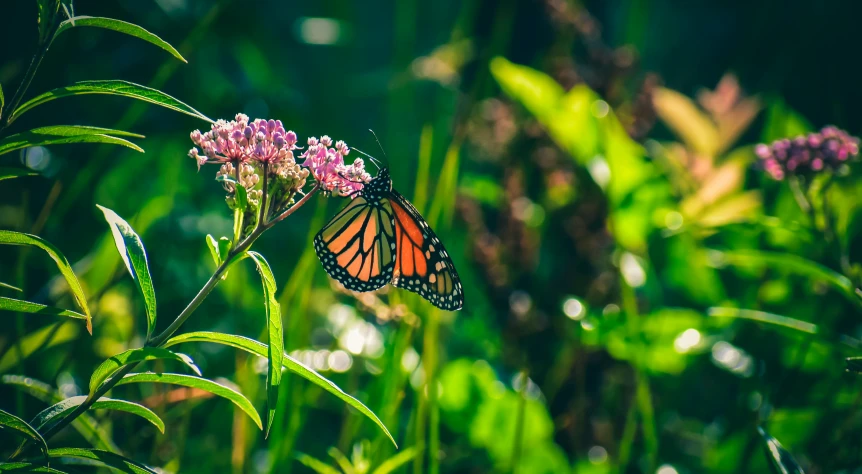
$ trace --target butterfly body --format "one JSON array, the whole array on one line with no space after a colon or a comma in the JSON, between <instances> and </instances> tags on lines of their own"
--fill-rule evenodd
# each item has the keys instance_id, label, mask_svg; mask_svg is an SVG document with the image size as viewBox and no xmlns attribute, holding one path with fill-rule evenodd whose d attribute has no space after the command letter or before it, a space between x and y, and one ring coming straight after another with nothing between
<instances>
[{"instance_id":1,"label":"butterfly body","mask_svg":"<svg viewBox=\"0 0 862 474\"><path fill-rule=\"evenodd\" d=\"M327 273L350 290L362 292L376 290L389 283L419 294L440 309L457 310L463 306L463 292L459 277L442 243L415 207L394 189L387 169L383 168L376 177L366 184L354 199L327 224L314 238L314 247Z\"/></svg>"}]
</instances>

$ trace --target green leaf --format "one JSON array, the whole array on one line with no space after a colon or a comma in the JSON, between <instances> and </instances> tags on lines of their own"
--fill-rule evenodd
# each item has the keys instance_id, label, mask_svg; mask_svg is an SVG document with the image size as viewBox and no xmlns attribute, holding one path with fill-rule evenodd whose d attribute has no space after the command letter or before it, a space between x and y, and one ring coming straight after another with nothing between
<instances>
[{"instance_id":1,"label":"green leaf","mask_svg":"<svg viewBox=\"0 0 862 474\"><path fill-rule=\"evenodd\" d=\"M29 100L17 108L8 119L10 123L31 109L55 99L77 95L98 94L121 96L139 100L161 106L171 110L192 116L210 122L214 122L210 118L188 105L167 94L155 89L122 80L96 80L77 82L69 86L58 88L39 95Z\"/></svg>"},{"instance_id":2,"label":"green leaf","mask_svg":"<svg viewBox=\"0 0 862 474\"><path fill-rule=\"evenodd\" d=\"M27 234L4 230L0 230L0 244L23 245L29 245L38 247L46 251L51 258L55 261L60 271L65 278L76 301L86 317L86 323L88 332L92 335L92 327L91 316L83 290L68 261L59 250L52 244L34 235Z\"/></svg>"},{"instance_id":3,"label":"green leaf","mask_svg":"<svg viewBox=\"0 0 862 474\"><path fill-rule=\"evenodd\" d=\"M251 251L247 254L253 259L261 276L264 295L264 302L266 310L269 343L268 347L268 373L266 382L267 400L267 417L265 437L268 436L275 414L279 392L278 388L281 382L284 352L283 329L283 322L279 303L276 297L277 288L273 273L268 263L263 256L256 252Z\"/></svg>"},{"instance_id":4,"label":"green leaf","mask_svg":"<svg viewBox=\"0 0 862 474\"><path fill-rule=\"evenodd\" d=\"M232 246L232 241L228 238L223 236L219 238L218 245L218 252L222 259L226 259L228 256Z\"/></svg>"},{"instance_id":5,"label":"green leaf","mask_svg":"<svg viewBox=\"0 0 862 474\"><path fill-rule=\"evenodd\" d=\"M91 394L95 392L101 384L122 367L129 364L150 360L173 360L181 362L187 366L199 376L202 374L190 357L184 354L171 351L167 349L154 347L142 347L144 348L131 349L111 357L103 362L94 372L91 377L89 385L89 389Z\"/></svg>"},{"instance_id":6,"label":"green leaf","mask_svg":"<svg viewBox=\"0 0 862 474\"><path fill-rule=\"evenodd\" d=\"M303 453L298 453L293 457L300 463L319 474L342 474L340 471L324 462Z\"/></svg>"},{"instance_id":7,"label":"green leaf","mask_svg":"<svg viewBox=\"0 0 862 474\"><path fill-rule=\"evenodd\" d=\"M174 47L157 36L137 25L119 20L101 17L75 16L64 21L60 24L54 36L55 39L65 31L73 27L80 27L85 26L102 28L115 31L133 36L148 42L168 52L176 58L187 63L187 62Z\"/></svg>"},{"instance_id":8,"label":"green leaf","mask_svg":"<svg viewBox=\"0 0 862 474\"><path fill-rule=\"evenodd\" d=\"M358 400L341 390L338 386L315 371L305 366L285 353L283 361L284 367L329 392L360 412L376 424L387 436L393 443L397 447L394 439L386 427L374 413ZM214 332L200 331L182 334L171 338L165 343L165 347L187 342L209 342L231 346L257 355L261 357L267 357L268 353L267 345L255 340L240 336Z\"/></svg>"},{"instance_id":9,"label":"green leaf","mask_svg":"<svg viewBox=\"0 0 862 474\"><path fill-rule=\"evenodd\" d=\"M24 168L18 168L0 167L0 180L10 179L14 178L39 175L39 174Z\"/></svg>"},{"instance_id":10,"label":"green leaf","mask_svg":"<svg viewBox=\"0 0 862 474\"><path fill-rule=\"evenodd\" d=\"M5 105L5 97L3 91L2 84L0 84L0 113L2 113L2 110Z\"/></svg>"},{"instance_id":11,"label":"green leaf","mask_svg":"<svg viewBox=\"0 0 862 474\"><path fill-rule=\"evenodd\" d=\"M3 428L17 432L20 435L34 441L40 445L44 452L48 452L48 447L46 442L39 432L28 423L14 415L0 409L0 428Z\"/></svg>"},{"instance_id":12,"label":"green leaf","mask_svg":"<svg viewBox=\"0 0 862 474\"><path fill-rule=\"evenodd\" d=\"M854 303L862 305L862 297L849 278L816 262L791 254L754 250L720 251L716 250L713 259L719 264L727 264L744 267L760 265L767 265L782 269L828 283L838 290Z\"/></svg>"},{"instance_id":13,"label":"green leaf","mask_svg":"<svg viewBox=\"0 0 862 474\"><path fill-rule=\"evenodd\" d=\"M804 474L804 472L792 455L778 441L767 433L759 426L758 431L763 438L766 456L771 460L771 465L774 471L778 474Z\"/></svg>"},{"instance_id":14,"label":"green leaf","mask_svg":"<svg viewBox=\"0 0 862 474\"><path fill-rule=\"evenodd\" d=\"M818 329L817 325L803 321L771 313L760 311L727 307L710 307L707 311L708 315L712 317L727 317L752 320L784 327L798 331L813 334L818 334Z\"/></svg>"},{"instance_id":15,"label":"green leaf","mask_svg":"<svg viewBox=\"0 0 862 474\"><path fill-rule=\"evenodd\" d=\"M16 350L7 350L0 358L0 373L8 373L9 370L18 365L20 361L28 358L38 351L43 350L63 344L73 340L78 336L79 331L79 327L75 325L60 323L56 323L27 334L18 339Z\"/></svg>"},{"instance_id":16,"label":"green leaf","mask_svg":"<svg viewBox=\"0 0 862 474\"><path fill-rule=\"evenodd\" d=\"M155 470L145 465L115 453L107 451L93 449L73 448L56 448L48 451L49 456L59 458L66 457L96 461L114 469L124 472L138 474L159 474Z\"/></svg>"},{"instance_id":17,"label":"green leaf","mask_svg":"<svg viewBox=\"0 0 862 474\"><path fill-rule=\"evenodd\" d=\"M242 212L245 212L248 208L248 204L247 191L244 186L240 185L233 177L225 175L221 175L216 178L216 181L221 182L225 182L232 183L234 186L236 191L235 194L237 209Z\"/></svg>"},{"instance_id":18,"label":"green leaf","mask_svg":"<svg viewBox=\"0 0 862 474\"><path fill-rule=\"evenodd\" d=\"M91 405L90 410L109 410L122 411L140 416L153 424L162 433L164 433L164 423L156 414L149 409L143 406L133 402L102 397ZM85 402L87 398L86 396L77 396L65 399L45 409L34 417L30 424L37 426L37 429L42 430L53 424L54 420L58 421L62 419L76 407Z\"/></svg>"},{"instance_id":19,"label":"green leaf","mask_svg":"<svg viewBox=\"0 0 862 474\"><path fill-rule=\"evenodd\" d=\"M60 0L39 0L37 4L38 6L38 16L37 20L38 26L39 40L40 44L45 43L49 38L50 33L55 21L55 19L60 7Z\"/></svg>"},{"instance_id":20,"label":"green leaf","mask_svg":"<svg viewBox=\"0 0 862 474\"><path fill-rule=\"evenodd\" d=\"M373 474L390 474L414 458L419 454L420 450L414 446L406 449L393 456L382 463L371 473Z\"/></svg>"},{"instance_id":21,"label":"green leaf","mask_svg":"<svg viewBox=\"0 0 862 474\"><path fill-rule=\"evenodd\" d=\"M116 136L128 136L141 138L144 136L127 132L96 127L72 125L68 126L55 126L43 127L12 135L0 140L0 155L27 147L47 145L81 143L104 143L124 146L143 153L143 149L131 142Z\"/></svg>"},{"instance_id":22,"label":"green leaf","mask_svg":"<svg viewBox=\"0 0 862 474\"><path fill-rule=\"evenodd\" d=\"M23 290L19 288L12 285L7 284L2 282L0 282L0 288L4 288L12 290L19 292L23 292Z\"/></svg>"},{"instance_id":23,"label":"green leaf","mask_svg":"<svg viewBox=\"0 0 862 474\"><path fill-rule=\"evenodd\" d=\"M208 234L206 237L206 241L212 257L215 264L217 266L221 264L221 259L220 252L218 247L218 243L212 235Z\"/></svg>"},{"instance_id":24,"label":"green leaf","mask_svg":"<svg viewBox=\"0 0 862 474\"><path fill-rule=\"evenodd\" d=\"M18 462L16 463L0 463L0 472L18 472L41 473L66 474L64 472L45 466L27 462Z\"/></svg>"},{"instance_id":25,"label":"green leaf","mask_svg":"<svg viewBox=\"0 0 862 474\"><path fill-rule=\"evenodd\" d=\"M138 235L127 222L110 209L97 205L104 215L110 226L117 249L134 281L138 284L144 299L147 318L147 341L151 336L156 326L156 298L148 266L147 257L142 241Z\"/></svg>"},{"instance_id":26,"label":"green leaf","mask_svg":"<svg viewBox=\"0 0 862 474\"><path fill-rule=\"evenodd\" d=\"M35 379L18 375L3 375L0 379L0 383L12 386L47 404L53 404L61 402L63 398L57 390L45 383ZM120 450L111 439L110 435L95 422L91 415L83 414L71 422L72 427L76 430L91 444L95 447L112 451Z\"/></svg>"},{"instance_id":27,"label":"green leaf","mask_svg":"<svg viewBox=\"0 0 862 474\"><path fill-rule=\"evenodd\" d=\"M263 429L262 423L259 416L251 402L239 392L231 388L212 381L207 379L180 374L147 372L143 373L128 374L116 385L123 385L131 383L150 382L168 383L193 388L198 388L207 391L231 401L248 415L260 429Z\"/></svg>"},{"instance_id":28,"label":"green leaf","mask_svg":"<svg viewBox=\"0 0 862 474\"><path fill-rule=\"evenodd\" d=\"M53 307L16 299L4 297L0 297L0 310L56 316L61 316L87 320L87 316L74 311Z\"/></svg>"}]
</instances>

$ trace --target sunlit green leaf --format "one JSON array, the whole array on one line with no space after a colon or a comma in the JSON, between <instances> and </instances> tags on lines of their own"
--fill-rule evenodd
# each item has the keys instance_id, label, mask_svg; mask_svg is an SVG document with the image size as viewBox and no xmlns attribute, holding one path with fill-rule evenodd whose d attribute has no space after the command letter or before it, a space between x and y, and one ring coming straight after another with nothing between
<instances>
[{"instance_id":1,"label":"sunlit green leaf","mask_svg":"<svg viewBox=\"0 0 862 474\"><path fill-rule=\"evenodd\" d=\"M814 324L775 314L761 311L724 307L712 307L708 309L708 315L712 317L727 317L745 319L776 325L811 334L816 334L819 328Z\"/></svg>"},{"instance_id":2,"label":"sunlit green leaf","mask_svg":"<svg viewBox=\"0 0 862 474\"><path fill-rule=\"evenodd\" d=\"M60 271L65 278L74 297L79 307L83 310L86 317L87 330L92 334L91 314L83 290L68 261L58 248L38 236L10 231L0 230L0 244L23 245L35 246L44 250L56 263Z\"/></svg>"},{"instance_id":3,"label":"sunlit green leaf","mask_svg":"<svg viewBox=\"0 0 862 474\"><path fill-rule=\"evenodd\" d=\"M91 405L90 410L109 410L122 411L140 416L150 422L159 429L160 432L164 433L164 423L156 414L149 409L139 404L132 402L102 397ZM35 416L31 423L40 430L43 430L62 419L71 411L86 401L87 396L78 396L65 399L47 408Z\"/></svg>"},{"instance_id":4,"label":"sunlit green leaf","mask_svg":"<svg viewBox=\"0 0 862 474\"><path fill-rule=\"evenodd\" d=\"M212 120L188 105L161 91L127 81L117 80L99 80L95 81L81 81L65 87L55 89L36 96L18 107L9 118L10 123L31 109L47 102L60 98L79 95L98 94L121 96L139 100L157 105L207 121L212 123Z\"/></svg>"},{"instance_id":5,"label":"sunlit green leaf","mask_svg":"<svg viewBox=\"0 0 862 474\"><path fill-rule=\"evenodd\" d=\"M18 168L0 167L0 181L7 179L30 176L38 175L38 173L32 171L25 168Z\"/></svg>"},{"instance_id":6,"label":"sunlit green leaf","mask_svg":"<svg viewBox=\"0 0 862 474\"><path fill-rule=\"evenodd\" d=\"M6 283L0 282L0 288L3 288L19 292L23 292L23 290L22 289Z\"/></svg>"},{"instance_id":7,"label":"sunlit green leaf","mask_svg":"<svg viewBox=\"0 0 862 474\"><path fill-rule=\"evenodd\" d=\"M0 297L0 310L26 313L41 314L55 316L60 316L86 320L87 316L74 311L39 304L21 300L4 297Z\"/></svg>"},{"instance_id":8,"label":"sunlit green leaf","mask_svg":"<svg viewBox=\"0 0 862 474\"><path fill-rule=\"evenodd\" d=\"M20 418L0 409L0 428L13 431L20 435L29 439L39 444L43 451L47 451L48 447L46 442L39 432L29 424Z\"/></svg>"},{"instance_id":9,"label":"sunlit green leaf","mask_svg":"<svg viewBox=\"0 0 862 474\"><path fill-rule=\"evenodd\" d=\"M390 474L417 456L422 451L414 446L405 449L391 457L382 463L375 469L373 470L371 474Z\"/></svg>"},{"instance_id":10,"label":"sunlit green leaf","mask_svg":"<svg viewBox=\"0 0 862 474\"><path fill-rule=\"evenodd\" d=\"M262 423L259 416L251 402L242 394L231 388L212 381L207 379L180 374L147 372L145 373L139 373L129 374L119 381L117 385L123 385L131 383L151 382L166 383L201 389L227 399L231 401L251 418L260 429L263 429Z\"/></svg>"},{"instance_id":11,"label":"sunlit green leaf","mask_svg":"<svg viewBox=\"0 0 862 474\"><path fill-rule=\"evenodd\" d=\"M384 431L394 445L398 446L386 427L374 413L358 400L346 393L333 383L318 373L285 354L283 362L285 368L314 383L359 411ZM267 345L255 340L240 336L214 332L198 331L174 336L165 343L165 347L187 342L211 342L231 346L264 357L268 357L268 349Z\"/></svg>"},{"instance_id":12,"label":"sunlit green leaf","mask_svg":"<svg viewBox=\"0 0 862 474\"><path fill-rule=\"evenodd\" d=\"M268 263L263 256L256 252L251 251L247 253L254 261L261 276L266 311L269 342L268 347L268 371L266 383L267 397L267 416L265 436L268 436L274 418L279 392L278 387L281 383L283 359L284 355L283 324L279 302L276 297L277 288L273 273Z\"/></svg>"},{"instance_id":13,"label":"sunlit green leaf","mask_svg":"<svg viewBox=\"0 0 862 474\"><path fill-rule=\"evenodd\" d=\"M38 351L43 350L63 344L75 339L79 333L79 326L71 324L58 323L53 325L45 327L25 335L18 340L16 346L16 350L7 350L0 358L0 373L6 373L18 364L21 360L25 360Z\"/></svg>"},{"instance_id":14,"label":"sunlit green leaf","mask_svg":"<svg viewBox=\"0 0 862 474\"><path fill-rule=\"evenodd\" d=\"M111 357L103 362L94 372L91 377L89 385L90 393L94 393L100 385L122 367L129 364L150 360L173 360L178 361L186 365L199 376L201 375L200 371L189 356L180 353L176 353L167 349L154 347L142 347L144 348L131 349Z\"/></svg>"},{"instance_id":15,"label":"sunlit green leaf","mask_svg":"<svg viewBox=\"0 0 862 474\"><path fill-rule=\"evenodd\" d=\"M692 100L680 93L666 88L657 88L652 95L654 108L659 118L690 148L708 158L713 158L720 145L719 132L716 124L711 121L708 116L699 109Z\"/></svg>"},{"instance_id":16,"label":"sunlit green leaf","mask_svg":"<svg viewBox=\"0 0 862 474\"><path fill-rule=\"evenodd\" d=\"M217 267L221 262L221 258L218 246L218 243L212 235L208 234L206 238L207 245L209 249L214 262Z\"/></svg>"},{"instance_id":17,"label":"sunlit green leaf","mask_svg":"<svg viewBox=\"0 0 862 474\"><path fill-rule=\"evenodd\" d=\"M56 458L77 458L92 461L96 461L116 470L123 472L138 474L158 474L158 472L145 465L115 453L101 450L77 448L56 448L48 451L49 456Z\"/></svg>"},{"instance_id":18,"label":"sunlit green leaf","mask_svg":"<svg viewBox=\"0 0 862 474\"><path fill-rule=\"evenodd\" d=\"M0 155L27 147L60 144L85 143L103 143L124 146L143 153L143 149L133 143L117 136L143 137L141 135L115 130L96 127L78 126L52 126L38 128L6 137L0 140Z\"/></svg>"},{"instance_id":19,"label":"sunlit green leaf","mask_svg":"<svg viewBox=\"0 0 862 474\"><path fill-rule=\"evenodd\" d=\"M339 470L329 465L322 461L302 453L296 453L295 459L302 464L318 474L343 474Z\"/></svg>"},{"instance_id":20,"label":"sunlit green leaf","mask_svg":"<svg viewBox=\"0 0 862 474\"><path fill-rule=\"evenodd\" d=\"M95 27L107 29L133 36L148 42L168 52L181 61L187 62L175 48L154 34L137 25L119 20L99 17L80 16L76 16L61 22L54 36L56 38L65 31L74 27Z\"/></svg>"},{"instance_id":21,"label":"sunlit green leaf","mask_svg":"<svg viewBox=\"0 0 862 474\"><path fill-rule=\"evenodd\" d=\"M758 427L758 431L764 439L765 454L769 460L771 465L776 474L804 474L804 472L797 462L793 457L790 452L783 447L780 442L768 434L762 428Z\"/></svg>"},{"instance_id":22,"label":"sunlit green leaf","mask_svg":"<svg viewBox=\"0 0 862 474\"><path fill-rule=\"evenodd\" d=\"M232 241L228 238L223 236L219 238L218 245L218 253L221 259L225 259L229 256L232 245Z\"/></svg>"},{"instance_id":23,"label":"sunlit green leaf","mask_svg":"<svg viewBox=\"0 0 862 474\"><path fill-rule=\"evenodd\" d=\"M110 209L97 205L104 215L109 224L117 249L133 279L137 284L144 298L147 318L147 340L152 335L156 324L156 298L148 266L147 256L141 239L127 222Z\"/></svg>"},{"instance_id":24,"label":"sunlit green leaf","mask_svg":"<svg viewBox=\"0 0 862 474\"><path fill-rule=\"evenodd\" d=\"M3 375L0 379L0 383L12 386L47 404L55 404L60 402L64 399L57 390L45 383L35 379L18 375ZM102 429L90 415L83 414L72 421L71 426L76 430L91 444L96 448L114 451L119 451L106 430Z\"/></svg>"},{"instance_id":25,"label":"sunlit green leaf","mask_svg":"<svg viewBox=\"0 0 862 474\"><path fill-rule=\"evenodd\" d=\"M41 465L27 462L17 462L15 463L0 463L0 472L42 473L61 474L66 474L65 472L57 470L56 469Z\"/></svg>"}]
</instances>

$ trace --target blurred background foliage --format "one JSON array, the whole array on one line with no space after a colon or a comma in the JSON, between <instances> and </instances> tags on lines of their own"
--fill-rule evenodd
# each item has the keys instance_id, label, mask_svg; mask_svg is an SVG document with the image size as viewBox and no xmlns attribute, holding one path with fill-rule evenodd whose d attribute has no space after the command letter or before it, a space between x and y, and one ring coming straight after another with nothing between
<instances>
[{"instance_id":1,"label":"blurred background foliage","mask_svg":"<svg viewBox=\"0 0 862 474\"><path fill-rule=\"evenodd\" d=\"M861 99L849 36L862 9L856 2L761 1L529 0L317 2L165 0L75 1L76 13L136 22L179 48L188 65L143 42L98 29L73 30L52 46L29 95L82 80L122 78L164 91L216 119L237 114L280 119L301 137L326 134L379 156L369 128L378 132L397 186L422 211L449 247L465 285L464 311L448 314L403 291L350 295L326 277L310 245L311 237L344 201L319 198L255 244L272 266L279 285L287 351L367 404L396 436L398 451L373 424L317 387L286 373L273 430L267 440L238 409L201 391L132 385L116 389L154 409L166 422L166 435L127 415L95 415L120 449L133 458L177 472L434 472L611 473L764 472L770 461L757 427L762 426L810 472L860 472L862 387L856 375L845 371L844 357L860 352L859 248L858 166L851 167L803 210L788 184L771 180L755 168L754 144L813 131L831 123L859 135ZM117 97L64 98L16 120L13 132L45 124L95 125L141 133L145 154L99 144L30 149L2 157L3 165L25 164L41 176L0 181L0 228L34 233L57 245L70 258L94 309L94 336L87 336L79 325L8 314L0 334L0 375L26 374L56 386L65 397L85 393L88 376L100 360L141 343L146 331L143 304L123 267L95 203L127 217L146 244L161 314L177 314L214 270L203 236L229 235L232 223L219 185L187 158L190 131L207 125L194 118ZM237 265L183 329L222 331L257 338L265 331L261 287L253 270ZM36 43L35 1L3 3L0 81L9 96L26 68ZM0 246L0 281L14 283L33 301L70 303L52 261L35 252ZM209 377L226 377L262 408L267 364L219 345L184 347ZM2 407L31 415L45 407L40 401L3 385ZM87 443L68 429L60 434L68 444Z\"/></svg>"}]
</instances>

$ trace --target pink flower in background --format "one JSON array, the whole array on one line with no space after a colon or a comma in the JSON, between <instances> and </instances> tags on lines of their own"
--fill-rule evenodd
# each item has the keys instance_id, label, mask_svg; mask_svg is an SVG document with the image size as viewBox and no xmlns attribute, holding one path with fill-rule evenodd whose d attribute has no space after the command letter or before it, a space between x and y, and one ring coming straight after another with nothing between
<instances>
[{"instance_id":1,"label":"pink flower in background","mask_svg":"<svg viewBox=\"0 0 862 474\"><path fill-rule=\"evenodd\" d=\"M300 157L305 159L302 165L310 170L311 174L319 184L323 191L342 196L351 195L360 190L364 184L371 180L371 176L365 171L363 159L355 159L350 165L346 165L344 159L349 153L349 149L343 141L336 142L334 148L332 140L329 136L322 136L319 140L315 137L308 138L308 149Z\"/></svg>"},{"instance_id":2,"label":"pink flower in background","mask_svg":"<svg viewBox=\"0 0 862 474\"><path fill-rule=\"evenodd\" d=\"M859 139L850 135L844 131L832 126L827 126L817 133L812 133L805 136L801 135L795 138L778 140L769 145L763 144L756 145L755 152L760 159L762 168L776 180L783 180L788 174L803 175L816 173L826 169L834 170L846 162L857 157L859 153Z\"/></svg>"}]
</instances>

